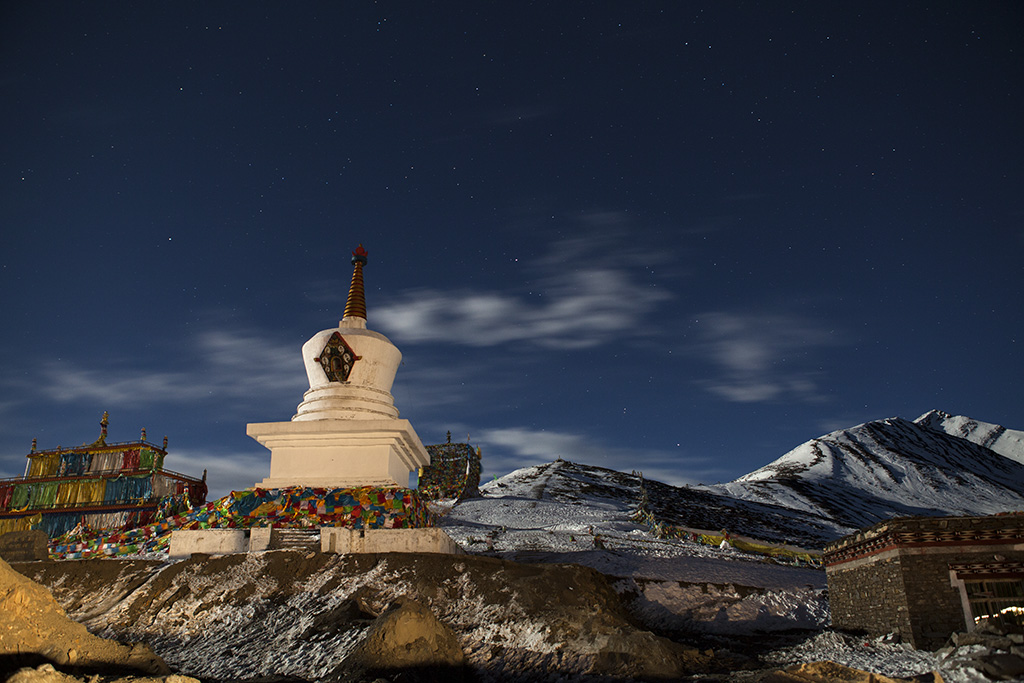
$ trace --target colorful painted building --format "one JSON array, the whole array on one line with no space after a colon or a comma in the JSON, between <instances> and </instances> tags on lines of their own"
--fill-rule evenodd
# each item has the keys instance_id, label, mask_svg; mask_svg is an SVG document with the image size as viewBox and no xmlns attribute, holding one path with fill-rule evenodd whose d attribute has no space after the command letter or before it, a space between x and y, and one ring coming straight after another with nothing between
<instances>
[{"instance_id":1,"label":"colorful painted building","mask_svg":"<svg viewBox=\"0 0 1024 683\"><path fill-rule=\"evenodd\" d=\"M147 441L144 428L138 441L107 443L108 414L103 413L100 437L90 444L77 447L38 451L34 439L24 477L0 479L0 532L40 529L53 539L83 523L93 529L128 529L152 523L161 507L164 514L177 512L205 503L207 491L205 471L201 479L164 469L167 441L165 437L162 447Z\"/></svg>"},{"instance_id":2,"label":"colorful painted building","mask_svg":"<svg viewBox=\"0 0 1024 683\"><path fill-rule=\"evenodd\" d=\"M481 472L481 452L467 443L452 443L449 430L446 444L426 445L426 450L430 457L430 465L419 468L418 488L422 495L431 499L453 498L460 499L480 496L479 487Z\"/></svg>"}]
</instances>

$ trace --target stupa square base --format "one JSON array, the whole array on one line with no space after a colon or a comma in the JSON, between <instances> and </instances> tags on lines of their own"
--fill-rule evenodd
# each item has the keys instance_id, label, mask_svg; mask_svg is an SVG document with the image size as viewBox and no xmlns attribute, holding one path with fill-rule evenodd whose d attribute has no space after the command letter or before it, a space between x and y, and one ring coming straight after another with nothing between
<instances>
[{"instance_id":1,"label":"stupa square base","mask_svg":"<svg viewBox=\"0 0 1024 683\"><path fill-rule=\"evenodd\" d=\"M319 420L248 424L246 433L271 451L270 476L256 485L261 488L280 488L298 486L329 488L369 486L408 486L410 473L429 463L430 458L409 420L343 420Z\"/></svg>"}]
</instances>

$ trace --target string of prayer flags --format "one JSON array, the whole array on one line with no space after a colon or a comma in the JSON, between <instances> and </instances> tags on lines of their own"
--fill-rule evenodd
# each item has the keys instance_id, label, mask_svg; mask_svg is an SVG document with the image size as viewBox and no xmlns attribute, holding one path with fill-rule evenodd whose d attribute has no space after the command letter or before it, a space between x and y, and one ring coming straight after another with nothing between
<instances>
[{"instance_id":1,"label":"string of prayer flags","mask_svg":"<svg viewBox=\"0 0 1024 683\"><path fill-rule=\"evenodd\" d=\"M95 529L87 524L81 524L50 543L50 555L56 559L76 559L99 556L118 556L166 551L172 531L179 529L242 528L263 527L286 528L306 528L323 526L370 529L427 527L433 524L433 516L418 491L405 488L364 487L333 489L295 487L278 489L253 489L233 492L225 497L194 508L185 508L186 500L178 510L161 507L152 523L128 529Z\"/></svg>"}]
</instances>

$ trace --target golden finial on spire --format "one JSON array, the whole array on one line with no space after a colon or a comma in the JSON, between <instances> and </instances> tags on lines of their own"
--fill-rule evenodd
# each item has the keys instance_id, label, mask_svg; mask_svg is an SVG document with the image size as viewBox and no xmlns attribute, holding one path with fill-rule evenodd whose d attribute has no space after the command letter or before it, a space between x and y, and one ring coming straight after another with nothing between
<instances>
[{"instance_id":1,"label":"golden finial on spire","mask_svg":"<svg viewBox=\"0 0 1024 683\"><path fill-rule=\"evenodd\" d=\"M104 411L100 424L101 428L101 432L99 438L91 444L83 444L87 446L102 446L106 445L107 430L109 422L109 415L107 411Z\"/></svg>"},{"instance_id":2,"label":"golden finial on spire","mask_svg":"<svg viewBox=\"0 0 1024 683\"><path fill-rule=\"evenodd\" d=\"M343 319L351 317L366 319L367 315L362 270L367 261L367 252L361 244L352 254L352 262L354 269Z\"/></svg>"}]
</instances>

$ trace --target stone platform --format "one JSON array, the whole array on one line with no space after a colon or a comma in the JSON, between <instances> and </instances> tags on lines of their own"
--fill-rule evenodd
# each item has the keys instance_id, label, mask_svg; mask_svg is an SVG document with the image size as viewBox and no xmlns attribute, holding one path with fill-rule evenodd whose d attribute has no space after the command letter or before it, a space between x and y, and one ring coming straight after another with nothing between
<instances>
[{"instance_id":1,"label":"stone platform","mask_svg":"<svg viewBox=\"0 0 1024 683\"><path fill-rule=\"evenodd\" d=\"M408 553L463 554L462 549L440 528L380 529L351 529L339 527L320 527L320 552L336 554ZM195 553L215 555L262 552L275 547L274 536L285 530L266 527L249 528L178 530L172 532L169 548L169 558L186 558Z\"/></svg>"},{"instance_id":2,"label":"stone platform","mask_svg":"<svg viewBox=\"0 0 1024 683\"><path fill-rule=\"evenodd\" d=\"M380 529L353 529L333 527L322 527L321 532L321 551L326 553L341 554L364 554L398 552L417 553L464 554L462 548L455 543L447 533L438 528Z\"/></svg>"}]
</instances>

